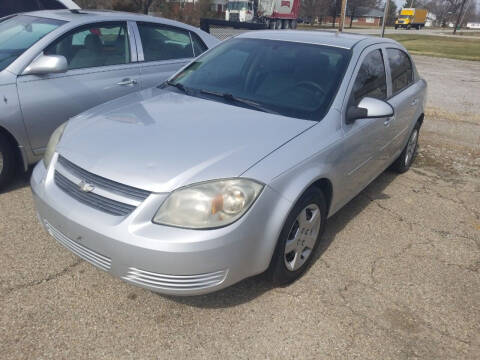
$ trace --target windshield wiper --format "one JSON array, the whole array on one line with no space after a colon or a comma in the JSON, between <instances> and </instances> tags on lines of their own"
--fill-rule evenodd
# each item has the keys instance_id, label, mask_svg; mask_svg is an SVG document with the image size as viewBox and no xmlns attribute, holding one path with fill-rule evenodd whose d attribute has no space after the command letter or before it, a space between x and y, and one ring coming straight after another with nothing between
<instances>
[{"instance_id":1,"label":"windshield wiper","mask_svg":"<svg viewBox=\"0 0 480 360\"><path fill-rule=\"evenodd\" d=\"M208 90L200 90L200 93L220 97L228 101L234 102L246 105L257 110L265 112L274 114L278 114L278 113L272 110L267 108L260 104L254 101L237 97L229 93L225 93L212 91Z\"/></svg>"},{"instance_id":2,"label":"windshield wiper","mask_svg":"<svg viewBox=\"0 0 480 360\"><path fill-rule=\"evenodd\" d=\"M170 86L175 87L185 93L187 93L188 92L184 85L180 83L174 83L171 81L165 81L165 85L166 84Z\"/></svg>"}]
</instances>

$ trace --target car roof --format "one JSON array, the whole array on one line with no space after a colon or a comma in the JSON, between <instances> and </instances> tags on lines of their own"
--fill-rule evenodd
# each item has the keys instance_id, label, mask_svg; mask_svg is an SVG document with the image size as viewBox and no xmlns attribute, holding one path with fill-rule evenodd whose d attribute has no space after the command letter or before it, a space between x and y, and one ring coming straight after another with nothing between
<instances>
[{"instance_id":1,"label":"car roof","mask_svg":"<svg viewBox=\"0 0 480 360\"><path fill-rule=\"evenodd\" d=\"M121 20L126 21L142 21L157 22L168 25L177 26L194 29L192 26L172 20L151 16L141 14L108 10L93 10L62 9L58 10L40 10L21 14L40 17L54 19L71 23L72 25L85 23L91 21L117 21Z\"/></svg>"},{"instance_id":2,"label":"car roof","mask_svg":"<svg viewBox=\"0 0 480 360\"><path fill-rule=\"evenodd\" d=\"M256 31L246 32L236 37L241 38L251 38L271 40L297 42L314 44L338 47L348 49L352 49L356 44L361 42L366 46L376 43L397 43L390 39L360 34L356 34L333 31L323 31L319 30L307 31L299 30L295 31L287 30L263 30L261 31Z\"/></svg>"}]
</instances>

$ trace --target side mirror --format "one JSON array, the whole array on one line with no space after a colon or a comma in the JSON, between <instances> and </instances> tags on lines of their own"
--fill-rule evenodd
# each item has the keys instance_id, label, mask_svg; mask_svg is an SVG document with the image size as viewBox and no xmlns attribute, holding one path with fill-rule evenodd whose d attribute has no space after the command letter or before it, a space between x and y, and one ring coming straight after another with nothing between
<instances>
[{"instance_id":1,"label":"side mirror","mask_svg":"<svg viewBox=\"0 0 480 360\"><path fill-rule=\"evenodd\" d=\"M22 74L23 75L42 75L54 73L62 73L68 71L68 65L67 60L64 56L58 55L39 55L30 65L26 67Z\"/></svg>"},{"instance_id":2,"label":"side mirror","mask_svg":"<svg viewBox=\"0 0 480 360\"><path fill-rule=\"evenodd\" d=\"M394 115L394 109L390 104L385 101L374 98L368 97L364 97L357 106L352 106L348 108L346 116L346 123L353 123L355 120L365 118L381 118L390 117Z\"/></svg>"}]
</instances>

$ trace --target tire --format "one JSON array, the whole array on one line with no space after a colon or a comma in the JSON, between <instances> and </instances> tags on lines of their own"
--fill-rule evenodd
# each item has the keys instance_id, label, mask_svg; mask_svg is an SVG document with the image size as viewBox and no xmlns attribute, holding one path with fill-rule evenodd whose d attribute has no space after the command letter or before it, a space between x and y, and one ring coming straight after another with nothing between
<instances>
[{"instance_id":1,"label":"tire","mask_svg":"<svg viewBox=\"0 0 480 360\"><path fill-rule=\"evenodd\" d=\"M419 122L415 127L412 131L410 135L406 145L402 152L395 162L392 164L391 169L399 173L403 173L408 171L416 156L418 147L418 140L420 128Z\"/></svg>"},{"instance_id":2,"label":"tire","mask_svg":"<svg viewBox=\"0 0 480 360\"><path fill-rule=\"evenodd\" d=\"M291 29L296 29L297 27L297 21L296 19L292 19L291 22Z\"/></svg>"},{"instance_id":3,"label":"tire","mask_svg":"<svg viewBox=\"0 0 480 360\"><path fill-rule=\"evenodd\" d=\"M397 30L398 28L397 24L396 26L395 24L394 29Z\"/></svg>"},{"instance_id":4,"label":"tire","mask_svg":"<svg viewBox=\"0 0 480 360\"><path fill-rule=\"evenodd\" d=\"M268 28L273 30L275 29L276 21L274 20L267 19L269 20L267 20Z\"/></svg>"},{"instance_id":5,"label":"tire","mask_svg":"<svg viewBox=\"0 0 480 360\"><path fill-rule=\"evenodd\" d=\"M312 187L305 192L297 202L289 214L285 222L281 232L268 270L266 274L269 281L276 285L282 285L290 283L299 278L306 270L314 257L313 255L320 242L321 236L324 230L327 212L327 206L323 192L319 189ZM310 220L307 219L310 214Z\"/></svg>"},{"instance_id":6,"label":"tire","mask_svg":"<svg viewBox=\"0 0 480 360\"><path fill-rule=\"evenodd\" d=\"M283 19L282 22L282 29L289 29L289 20L287 19Z\"/></svg>"},{"instance_id":7,"label":"tire","mask_svg":"<svg viewBox=\"0 0 480 360\"><path fill-rule=\"evenodd\" d=\"M16 168L16 159L15 152L14 148L8 138L4 135L0 133L0 191L2 191L6 186L10 184L14 177Z\"/></svg>"},{"instance_id":8,"label":"tire","mask_svg":"<svg viewBox=\"0 0 480 360\"><path fill-rule=\"evenodd\" d=\"M276 19L275 22L276 22L275 27L275 29L281 29L282 27L282 20L280 19Z\"/></svg>"}]
</instances>

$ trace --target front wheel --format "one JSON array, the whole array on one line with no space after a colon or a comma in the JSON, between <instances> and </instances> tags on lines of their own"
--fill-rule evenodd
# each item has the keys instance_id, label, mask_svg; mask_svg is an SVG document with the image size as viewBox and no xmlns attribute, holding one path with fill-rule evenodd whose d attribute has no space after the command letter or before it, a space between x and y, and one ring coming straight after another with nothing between
<instances>
[{"instance_id":1,"label":"front wheel","mask_svg":"<svg viewBox=\"0 0 480 360\"><path fill-rule=\"evenodd\" d=\"M420 126L417 124L411 133L407 143L405 147L402 152L398 158L392 165L392 169L399 173L403 173L407 171L410 167L416 155L418 147L418 138L419 134Z\"/></svg>"},{"instance_id":2,"label":"front wheel","mask_svg":"<svg viewBox=\"0 0 480 360\"><path fill-rule=\"evenodd\" d=\"M289 283L294 281L302 275L308 267L312 260L314 252L318 245L320 237L324 230L327 211L326 201L323 192L316 188L309 188L300 198L292 209L285 222L277 243L267 274L268 278L275 284L280 285Z\"/></svg>"},{"instance_id":3,"label":"front wheel","mask_svg":"<svg viewBox=\"0 0 480 360\"><path fill-rule=\"evenodd\" d=\"M291 29L296 29L297 27L297 21L296 19L292 19L291 22L290 27L291 25Z\"/></svg>"}]
</instances>

